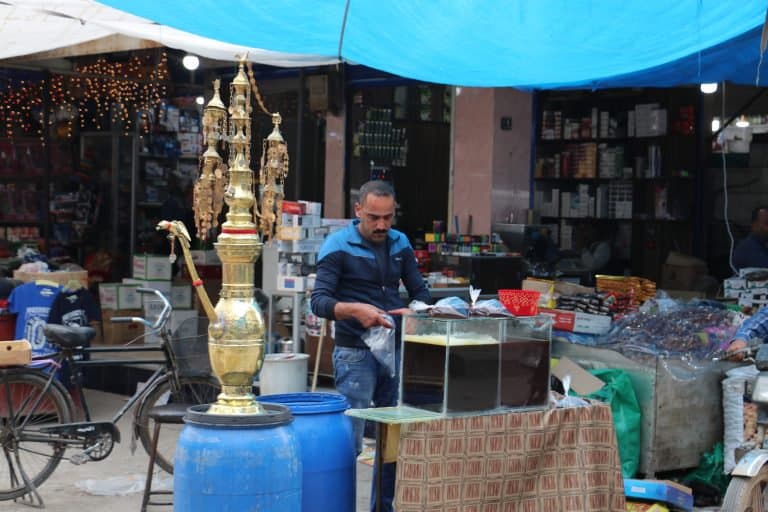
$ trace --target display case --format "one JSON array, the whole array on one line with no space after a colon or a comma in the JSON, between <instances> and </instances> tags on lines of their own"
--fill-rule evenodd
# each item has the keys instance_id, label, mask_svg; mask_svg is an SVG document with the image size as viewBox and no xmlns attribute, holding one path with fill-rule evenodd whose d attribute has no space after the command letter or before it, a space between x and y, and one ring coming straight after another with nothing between
<instances>
[{"instance_id":1,"label":"display case","mask_svg":"<svg viewBox=\"0 0 768 512\"><path fill-rule=\"evenodd\" d=\"M402 334L400 405L414 407L444 414L467 413L508 409L545 407L548 402L550 371L551 319L545 316L523 317L448 319L417 315L404 318Z\"/></svg>"}]
</instances>

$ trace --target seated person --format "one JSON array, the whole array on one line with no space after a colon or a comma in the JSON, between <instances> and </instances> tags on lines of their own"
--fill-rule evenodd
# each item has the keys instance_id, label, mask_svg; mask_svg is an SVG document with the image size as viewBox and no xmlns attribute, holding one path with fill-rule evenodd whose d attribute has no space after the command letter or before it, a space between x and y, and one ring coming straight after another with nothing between
<instances>
[{"instance_id":1,"label":"seated person","mask_svg":"<svg viewBox=\"0 0 768 512\"><path fill-rule=\"evenodd\" d=\"M735 352L737 353L733 359L741 360L744 355L735 351L746 348L750 340L758 339L764 343L768 340L768 307L762 307L752 316L744 321L734 336L727 349L728 352Z\"/></svg>"},{"instance_id":2,"label":"seated person","mask_svg":"<svg viewBox=\"0 0 768 512\"><path fill-rule=\"evenodd\" d=\"M582 266L592 273L599 273L608 263L611 259L611 241L610 237L600 237L601 233L593 226L584 226L587 231L584 235L585 243L581 252L580 259Z\"/></svg>"},{"instance_id":3,"label":"seated person","mask_svg":"<svg viewBox=\"0 0 768 512\"><path fill-rule=\"evenodd\" d=\"M733 265L738 269L755 267L760 268L768 268L768 207L761 206L754 209L751 216L751 231L749 235L738 243L735 248L733 254Z\"/></svg>"}]
</instances>

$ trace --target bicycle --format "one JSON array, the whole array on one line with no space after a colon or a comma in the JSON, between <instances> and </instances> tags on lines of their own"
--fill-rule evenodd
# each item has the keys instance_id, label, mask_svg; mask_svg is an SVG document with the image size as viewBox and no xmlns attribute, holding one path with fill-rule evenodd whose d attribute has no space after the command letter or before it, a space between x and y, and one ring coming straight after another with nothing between
<instances>
[{"instance_id":1,"label":"bicycle","mask_svg":"<svg viewBox=\"0 0 768 512\"><path fill-rule=\"evenodd\" d=\"M42 508L43 504L37 489L53 472L63 458L67 449L76 447L80 450L67 458L74 464L103 460L110 455L115 442L120 442L120 433L115 424L136 404L132 428L135 439L139 438L148 454L151 448L150 436L153 426L148 412L155 406L176 403L195 405L215 402L220 386L211 376L207 347L207 319L198 326L197 336L187 340L171 336L168 324L172 309L167 299L157 290L138 288L139 293L153 293L162 300L163 308L154 323L140 317L114 317L113 322L133 322L143 324L161 336L161 346L86 347L96 334L92 327L76 327L48 324L43 328L48 340L61 349L52 357L33 358L29 366L0 367L0 439L5 465L0 460L0 501L25 497ZM82 367L124 364L162 364L108 421L92 421L82 386ZM159 351L163 353L163 359L141 360L77 360L76 355L110 352ZM173 473L173 453L179 431L164 428L163 440L158 446L156 463L167 472ZM74 422L75 408L71 395L56 377L58 371L65 363L69 365L71 384L82 408L84 421Z\"/></svg>"}]
</instances>

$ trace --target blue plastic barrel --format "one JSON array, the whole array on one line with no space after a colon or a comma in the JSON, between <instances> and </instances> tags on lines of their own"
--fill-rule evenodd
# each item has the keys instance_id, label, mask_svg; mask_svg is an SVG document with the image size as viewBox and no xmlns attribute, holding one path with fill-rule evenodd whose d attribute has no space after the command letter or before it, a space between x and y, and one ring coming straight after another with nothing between
<instances>
[{"instance_id":1,"label":"blue plastic barrel","mask_svg":"<svg viewBox=\"0 0 768 512\"><path fill-rule=\"evenodd\" d=\"M260 396L256 399L260 402L281 404L289 408L294 418L294 426L301 448L303 472L302 505L302 512L354 512L356 501L356 455L350 418L343 414L349 405L345 397L341 395L328 393L289 393Z\"/></svg>"},{"instance_id":2,"label":"blue plastic barrel","mask_svg":"<svg viewBox=\"0 0 768 512\"><path fill-rule=\"evenodd\" d=\"M292 416L288 408L277 404L264 404L265 414L236 416L207 414L207 406L192 407L187 413L184 426L177 442L174 463L174 510L186 512L230 512L250 510L277 512L299 512L301 507L302 472L300 446L292 424Z\"/></svg>"}]
</instances>

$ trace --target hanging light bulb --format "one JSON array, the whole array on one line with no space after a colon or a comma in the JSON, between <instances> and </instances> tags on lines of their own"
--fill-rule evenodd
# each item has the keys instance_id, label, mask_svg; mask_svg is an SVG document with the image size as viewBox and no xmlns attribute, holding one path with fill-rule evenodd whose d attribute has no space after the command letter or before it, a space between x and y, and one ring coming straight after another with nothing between
<instances>
[{"instance_id":1,"label":"hanging light bulb","mask_svg":"<svg viewBox=\"0 0 768 512\"><path fill-rule=\"evenodd\" d=\"M702 93L707 94L711 94L717 91L718 87L718 83L714 82L716 83L704 83L700 84L700 89Z\"/></svg>"},{"instance_id":2,"label":"hanging light bulb","mask_svg":"<svg viewBox=\"0 0 768 512\"><path fill-rule=\"evenodd\" d=\"M204 105L204 97L202 96L197 96L195 99L197 105Z\"/></svg>"},{"instance_id":3,"label":"hanging light bulb","mask_svg":"<svg viewBox=\"0 0 768 512\"><path fill-rule=\"evenodd\" d=\"M735 123L736 126L740 128L745 128L749 126L750 124L748 120L746 119L744 115L741 115L737 121Z\"/></svg>"},{"instance_id":4,"label":"hanging light bulb","mask_svg":"<svg viewBox=\"0 0 768 512\"><path fill-rule=\"evenodd\" d=\"M721 123L719 117L713 117L713 118L711 122L711 130L713 133L716 132L720 129Z\"/></svg>"},{"instance_id":5,"label":"hanging light bulb","mask_svg":"<svg viewBox=\"0 0 768 512\"><path fill-rule=\"evenodd\" d=\"M200 63L199 59L196 55L188 54L183 57L182 62L183 66L188 70L193 71L198 68Z\"/></svg>"}]
</instances>

